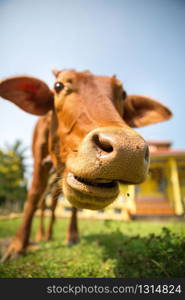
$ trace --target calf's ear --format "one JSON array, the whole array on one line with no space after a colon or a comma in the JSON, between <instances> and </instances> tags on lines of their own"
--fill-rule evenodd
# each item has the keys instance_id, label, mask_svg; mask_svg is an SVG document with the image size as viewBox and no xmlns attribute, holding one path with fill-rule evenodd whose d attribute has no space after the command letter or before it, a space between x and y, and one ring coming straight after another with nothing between
<instances>
[{"instance_id":1,"label":"calf's ear","mask_svg":"<svg viewBox=\"0 0 185 300\"><path fill-rule=\"evenodd\" d=\"M0 96L5 99L9 100L18 106L25 111L32 114L37 115L43 115L53 108L53 93L49 88L46 83L36 78L25 76L20 76L16 77L12 77L4 80L0 82Z\"/></svg>"},{"instance_id":2,"label":"calf's ear","mask_svg":"<svg viewBox=\"0 0 185 300\"><path fill-rule=\"evenodd\" d=\"M171 112L168 108L157 101L150 98L144 96L134 95L128 95L124 102L124 110L123 117L125 121L129 126L134 127L140 127L160 122L168 120L172 117L172 113Z\"/></svg>"}]
</instances>

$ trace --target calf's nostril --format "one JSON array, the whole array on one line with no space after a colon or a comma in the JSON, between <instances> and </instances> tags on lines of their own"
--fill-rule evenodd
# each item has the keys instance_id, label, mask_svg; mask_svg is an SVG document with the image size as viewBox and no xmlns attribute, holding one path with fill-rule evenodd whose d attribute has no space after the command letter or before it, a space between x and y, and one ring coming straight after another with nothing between
<instances>
[{"instance_id":1,"label":"calf's nostril","mask_svg":"<svg viewBox=\"0 0 185 300\"><path fill-rule=\"evenodd\" d=\"M146 144L145 151L144 157L146 163L147 162L148 164L149 158L149 148Z\"/></svg>"},{"instance_id":2,"label":"calf's nostril","mask_svg":"<svg viewBox=\"0 0 185 300\"><path fill-rule=\"evenodd\" d=\"M95 134L93 137L93 141L94 143L97 147L105 152L110 153L113 151L113 147L109 138L110 137L108 137L104 134Z\"/></svg>"}]
</instances>

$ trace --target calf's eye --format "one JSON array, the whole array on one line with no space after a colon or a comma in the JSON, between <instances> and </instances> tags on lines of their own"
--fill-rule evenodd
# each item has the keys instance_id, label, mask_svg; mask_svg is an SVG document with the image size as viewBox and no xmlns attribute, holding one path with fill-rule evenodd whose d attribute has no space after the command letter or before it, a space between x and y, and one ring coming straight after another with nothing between
<instances>
[{"instance_id":1,"label":"calf's eye","mask_svg":"<svg viewBox=\"0 0 185 300\"><path fill-rule=\"evenodd\" d=\"M58 93L64 88L64 84L61 82L57 82L54 84L54 88L56 92L57 93Z\"/></svg>"}]
</instances>

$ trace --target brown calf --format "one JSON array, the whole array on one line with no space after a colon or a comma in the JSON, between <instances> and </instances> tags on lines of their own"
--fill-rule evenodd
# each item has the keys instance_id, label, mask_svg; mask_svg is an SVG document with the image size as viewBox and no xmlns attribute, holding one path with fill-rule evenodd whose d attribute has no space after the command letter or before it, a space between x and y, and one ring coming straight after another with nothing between
<instances>
[{"instance_id":1,"label":"brown calf","mask_svg":"<svg viewBox=\"0 0 185 300\"><path fill-rule=\"evenodd\" d=\"M7 250L6 259L25 251L28 244L32 219L39 200L47 185L48 175L51 166L41 162L50 154L53 165L57 173L58 181L58 191L63 190L64 195L75 208L101 209L113 202L119 193L118 181L128 184L137 184L143 182L148 171L149 157L148 146L142 137L131 128L139 127L166 120L171 117L171 112L164 106L158 102L147 97L135 95L127 95L121 83L114 77L96 76L88 71L82 72L77 72L73 70L65 70L63 71L55 71L56 80L53 91L41 80L31 77L17 77L6 79L0 83L0 96L11 101L27 112L37 115L44 115L37 125L33 140L34 170L32 183L24 211L24 216L15 238Z\"/></svg>"}]
</instances>

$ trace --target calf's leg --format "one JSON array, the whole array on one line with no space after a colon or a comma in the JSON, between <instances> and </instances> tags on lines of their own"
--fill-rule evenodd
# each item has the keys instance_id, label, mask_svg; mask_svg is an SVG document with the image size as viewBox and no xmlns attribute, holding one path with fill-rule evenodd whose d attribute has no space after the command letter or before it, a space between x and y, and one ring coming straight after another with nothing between
<instances>
[{"instance_id":1,"label":"calf's leg","mask_svg":"<svg viewBox=\"0 0 185 300\"><path fill-rule=\"evenodd\" d=\"M24 253L28 245L31 230L31 226L34 213L37 207L38 202L45 190L47 185L48 176L50 168L51 167L45 166L47 165L42 166L37 160L34 165L34 170L32 183L31 187L29 191L28 198L25 204L22 222L21 223L19 227L15 237L10 244L6 252L1 261L3 262L9 259L14 258Z\"/></svg>"},{"instance_id":2,"label":"calf's leg","mask_svg":"<svg viewBox=\"0 0 185 300\"><path fill-rule=\"evenodd\" d=\"M40 216L40 220L38 228L36 232L35 239L36 243L37 242L41 241L45 239L45 235L44 220L45 213L46 199L46 194L45 191L41 198L40 210L41 212Z\"/></svg>"},{"instance_id":3,"label":"calf's leg","mask_svg":"<svg viewBox=\"0 0 185 300\"><path fill-rule=\"evenodd\" d=\"M73 207L72 207L72 212L70 221L67 233L67 239L66 237L67 243L70 246L79 242L78 223L77 225L77 208Z\"/></svg>"},{"instance_id":4,"label":"calf's leg","mask_svg":"<svg viewBox=\"0 0 185 300\"><path fill-rule=\"evenodd\" d=\"M55 220L55 211L58 200L58 198L61 192L57 185L57 184L52 187L51 195L52 199L51 208L51 215L48 227L46 232L45 237L46 240L50 240L52 239L53 231L53 227Z\"/></svg>"}]
</instances>

